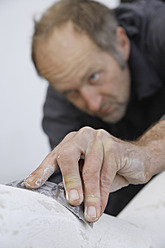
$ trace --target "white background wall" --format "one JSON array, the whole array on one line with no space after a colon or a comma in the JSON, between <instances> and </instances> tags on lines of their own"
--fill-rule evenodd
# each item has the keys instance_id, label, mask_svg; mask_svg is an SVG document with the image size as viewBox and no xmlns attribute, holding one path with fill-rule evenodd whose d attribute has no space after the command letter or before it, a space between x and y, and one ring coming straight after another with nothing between
<instances>
[{"instance_id":1,"label":"white background wall","mask_svg":"<svg viewBox=\"0 0 165 248\"><path fill-rule=\"evenodd\" d=\"M25 178L33 170L37 167L49 151L49 147L47 138L43 132L41 127L42 113L42 109L46 92L47 83L39 78L36 73L31 61L30 54L31 37L33 30L33 16L37 16L45 9L55 1L51 0L1 0L0 3L0 183L6 183L15 180ZM117 5L119 1L117 0L102 0L103 3L113 7Z\"/></svg>"}]
</instances>

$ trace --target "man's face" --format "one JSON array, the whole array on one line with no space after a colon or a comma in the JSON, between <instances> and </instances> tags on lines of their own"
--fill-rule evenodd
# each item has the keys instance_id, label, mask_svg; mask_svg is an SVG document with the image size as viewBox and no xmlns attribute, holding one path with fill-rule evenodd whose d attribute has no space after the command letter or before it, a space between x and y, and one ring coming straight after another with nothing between
<instances>
[{"instance_id":1,"label":"man's face","mask_svg":"<svg viewBox=\"0 0 165 248\"><path fill-rule=\"evenodd\" d=\"M123 70L115 59L109 54L98 48L90 39L86 34L77 32L73 27L72 23L69 22L60 28L56 28L48 38L38 43L35 50L37 67L42 76L47 79L57 92L64 94L69 101L73 103L76 107L93 116L96 116L109 123L114 123L118 121L124 116L129 99L130 91L130 78L127 64Z\"/></svg>"}]
</instances>

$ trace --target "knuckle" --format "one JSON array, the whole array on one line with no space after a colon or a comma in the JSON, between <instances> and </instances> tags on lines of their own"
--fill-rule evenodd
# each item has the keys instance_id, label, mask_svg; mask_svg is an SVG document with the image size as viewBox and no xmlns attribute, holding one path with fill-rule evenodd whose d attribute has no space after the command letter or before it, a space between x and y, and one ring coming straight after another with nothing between
<instances>
[{"instance_id":1,"label":"knuckle","mask_svg":"<svg viewBox=\"0 0 165 248\"><path fill-rule=\"evenodd\" d=\"M99 179L99 176L100 172L98 168L99 167L94 166L91 168L83 168L82 174L84 182L91 181L93 181L94 179L94 181Z\"/></svg>"},{"instance_id":2,"label":"knuckle","mask_svg":"<svg viewBox=\"0 0 165 248\"><path fill-rule=\"evenodd\" d=\"M103 129L98 129L96 132L96 136L98 139L102 139L107 137L108 136L109 138L109 133L107 132Z\"/></svg>"},{"instance_id":3,"label":"knuckle","mask_svg":"<svg viewBox=\"0 0 165 248\"><path fill-rule=\"evenodd\" d=\"M86 204L87 202L90 203L96 203L100 201L100 194L98 193L94 193L96 194L86 194L85 198Z\"/></svg>"},{"instance_id":4,"label":"knuckle","mask_svg":"<svg viewBox=\"0 0 165 248\"><path fill-rule=\"evenodd\" d=\"M108 192L109 194L111 183L112 185L112 181L110 179L109 175L101 175L100 186L105 190L103 191L107 193Z\"/></svg>"},{"instance_id":5,"label":"knuckle","mask_svg":"<svg viewBox=\"0 0 165 248\"><path fill-rule=\"evenodd\" d=\"M80 177L79 179L78 175L65 175L64 179L63 177L64 184L67 189L71 188L75 188L79 187L81 183L80 182Z\"/></svg>"},{"instance_id":6,"label":"knuckle","mask_svg":"<svg viewBox=\"0 0 165 248\"><path fill-rule=\"evenodd\" d=\"M88 181L91 177L91 173L92 174L89 169L84 169L83 167L82 175L84 182Z\"/></svg>"},{"instance_id":7,"label":"knuckle","mask_svg":"<svg viewBox=\"0 0 165 248\"><path fill-rule=\"evenodd\" d=\"M89 135L93 134L96 130L95 130L92 128L88 126L86 126L82 128L77 132L81 135Z\"/></svg>"},{"instance_id":8,"label":"knuckle","mask_svg":"<svg viewBox=\"0 0 165 248\"><path fill-rule=\"evenodd\" d=\"M75 131L73 131L69 133L64 137L65 138L62 140L66 141L64 140L68 140L74 136L77 132Z\"/></svg>"},{"instance_id":9,"label":"knuckle","mask_svg":"<svg viewBox=\"0 0 165 248\"><path fill-rule=\"evenodd\" d=\"M71 146L69 147L62 147L57 153L57 161L60 162L58 161L67 162L73 162L74 160L74 155L73 157L74 152L74 148Z\"/></svg>"},{"instance_id":10,"label":"knuckle","mask_svg":"<svg viewBox=\"0 0 165 248\"><path fill-rule=\"evenodd\" d=\"M54 150L48 154L45 158L44 160L49 160L49 158L52 159L54 158L55 159L57 155L56 156L56 151Z\"/></svg>"},{"instance_id":11,"label":"knuckle","mask_svg":"<svg viewBox=\"0 0 165 248\"><path fill-rule=\"evenodd\" d=\"M102 186L105 186L109 184L110 186L110 182L109 175L107 174L103 174L105 175L101 175L101 182Z\"/></svg>"},{"instance_id":12,"label":"knuckle","mask_svg":"<svg viewBox=\"0 0 165 248\"><path fill-rule=\"evenodd\" d=\"M72 173L74 167L73 165L75 164L76 160L74 156L73 157L73 152L71 148L69 149L64 149L58 152L57 155L57 162L60 168L63 173L68 174Z\"/></svg>"}]
</instances>

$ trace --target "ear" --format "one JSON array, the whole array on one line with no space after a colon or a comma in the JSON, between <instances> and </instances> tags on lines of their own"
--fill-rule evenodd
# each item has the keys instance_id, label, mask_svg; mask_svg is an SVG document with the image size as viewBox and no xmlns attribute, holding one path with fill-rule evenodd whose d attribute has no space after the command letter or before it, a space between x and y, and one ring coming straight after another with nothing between
<instances>
[{"instance_id":1,"label":"ear","mask_svg":"<svg viewBox=\"0 0 165 248\"><path fill-rule=\"evenodd\" d=\"M117 27L116 34L117 42L119 51L121 52L123 56L126 61L129 59L130 51L130 42L127 35L125 31L122 27Z\"/></svg>"}]
</instances>

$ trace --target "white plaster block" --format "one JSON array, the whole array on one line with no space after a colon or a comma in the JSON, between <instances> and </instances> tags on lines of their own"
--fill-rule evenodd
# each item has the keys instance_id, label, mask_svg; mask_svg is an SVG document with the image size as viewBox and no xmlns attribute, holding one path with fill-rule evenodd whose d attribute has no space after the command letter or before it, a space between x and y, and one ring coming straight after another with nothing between
<instances>
[{"instance_id":1,"label":"white plaster block","mask_svg":"<svg viewBox=\"0 0 165 248\"><path fill-rule=\"evenodd\" d=\"M9 187L10 186L0 185L0 247L5 248L64 248L72 247L73 248L121 248L158 248L157 246L153 246L152 238L148 235L147 231L144 231L134 225L122 220L104 214L98 222L94 224L93 228L82 222L68 210L53 199L44 195L34 192L22 189Z\"/></svg>"},{"instance_id":2,"label":"white plaster block","mask_svg":"<svg viewBox=\"0 0 165 248\"><path fill-rule=\"evenodd\" d=\"M162 172L149 182L138 194L127 206L118 216L118 217L131 223L134 224L143 230L147 231L155 242L157 243L157 247L160 248L164 248L165 246L165 172Z\"/></svg>"}]
</instances>

